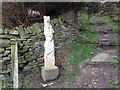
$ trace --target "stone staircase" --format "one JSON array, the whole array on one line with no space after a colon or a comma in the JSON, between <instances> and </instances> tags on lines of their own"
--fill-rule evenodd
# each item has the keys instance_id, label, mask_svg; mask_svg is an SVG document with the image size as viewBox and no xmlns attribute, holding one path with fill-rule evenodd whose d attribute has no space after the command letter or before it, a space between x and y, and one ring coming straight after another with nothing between
<instances>
[{"instance_id":1,"label":"stone staircase","mask_svg":"<svg viewBox=\"0 0 120 90\"><path fill-rule=\"evenodd\" d=\"M94 22L93 20L91 24L93 24L97 26L97 29L99 33L98 42L98 46L99 44L97 51L98 52L96 52L86 61L90 63L87 65L88 64L83 65L85 64L80 64L80 68L81 76L80 75L77 79L77 84L76 82L75 87L80 88L110 88L109 82L112 80L113 82L118 83L118 68L113 66L111 63L113 61L117 58L117 51L118 53L117 49L119 49L114 46L117 45L118 45L117 40L117 33L114 33L112 30L112 28L107 26L107 22L104 22L99 20L95 20Z\"/></svg>"},{"instance_id":2,"label":"stone staircase","mask_svg":"<svg viewBox=\"0 0 120 90\"><path fill-rule=\"evenodd\" d=\"M98 26L99 35L99 39L98 42L100 46L107 46L105 45L110 46L118 45L118 43L117 38L118 40L117 36L118 38L117 33L115 33L111 30L114 30L112 28L108 26L103 24L102 26Z\"/></svg>"}]
</instances>

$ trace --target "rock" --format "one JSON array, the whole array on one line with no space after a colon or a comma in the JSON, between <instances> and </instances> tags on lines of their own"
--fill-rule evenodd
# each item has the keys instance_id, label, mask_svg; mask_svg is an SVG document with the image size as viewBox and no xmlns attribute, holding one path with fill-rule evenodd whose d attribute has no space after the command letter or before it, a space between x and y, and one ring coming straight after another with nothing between
<instances>
[{"instance_id":1,"label":"rock","mask_svg":"<svg viewBox=\"0 0 120 90\"><path fill-rule=\"evenodd\" d=\"M98 54L92 58L91 57L91 62L111 62L110 57L109 59L110 55L107 53L100 53Z\"/></svg>"},{"instance_id":2,"label":"rock","mask_svg":"<svg viewBox=\"0 0 120 90\"><path fill-rule=\"evenodd\" d=\"M10 57L3 57L3 61L10 60Z\"/></svg>"},{"instance_id":3,"label":"rock","mask_svg":"<svg viewBox=\"0 0 120 90\"><path fill-rule=\"evenodd\" d=\"M6 74L12 71L13 70L7 69L9 70L0 70L0 74Z\"/></svg>"},{"instance_id":4,"label":"rock","mask_svg":"<svg viewBox=\"0 0 120 90\"><path fill-rule=\"evenodd\" d=\"M27 52L25 54L24 52L25 58L28 58L32 56L33 54L34 53Z\"/></svg>"},{"instance_id":5,"label":"rock","mask_svg":"<svg viewBox=\"0 0 120 90\"><path fill-rule=\"evenodd\" d=\"M0 24L0 34L3 34L4 30Z\"/></svg>"},{"instance_id":6,"label":"rock","mask_svg":"<svg viewBox=\"0 0 120 90\"><path fill-rule=\"evenodd\" d=\"M23 60L25 61L20 61L17 63L22 64L23 64L27 62L28 61Z\"/></svg>"},{"instance_id":7,"label":"rock","mask_svg":"<svg viewBox=\"0 0 120 90\"><path fill-rule=\"evenodd\" d=\"M30 62L35 60L37 57L33 55L29 57L26 57L26 61Z\"/></svg>"},{"instance_id":8,"label":"rock","mask_svg":"<svg viewBox=\"0 0 120 90\"><path fill-rule=\"evenodd\" d=\"M6 50L5 53L5 54L9 54L10 52L10 50Z\"/></svg>"},{"instance_id":9,"label":"rock","mask_svg":"<svg viewBox=\"0 0 120 90\"><path fill-rule=\"evenodd\" d=\"M11 50L11 47L7 47L6 50Z\"/></svg>"},{"instance_id":10,"label":"rock","mask_svg":"<svg viewBox=\"0 0 120 90\"><path fill-rule=\"evenodd\" d=\"M23 43L19 43L19 49L22 49L24 44Z\"/></svg>"},{"instance_id":11,"label":"rock","mask_svg":"<svg viewBox=\"0 0 120 90\"><path fill-rule=\"evenodd\" d=\"M24 36L24 38L29 39L30 38L30 34L29 36L28 34Z\"/></svg>"},{"instance_id":12,"label":"rock","mask_svg":"<svg viewBox=\"0 0 120 90\"><path fill-rule=\"evenodd\" d=\"M22 38L23 38L25 34L25 32L23 28L21 27L19 31L21 39Z\"/></svg>"},{"instance_id":13,"label":"rock","mask_svg":"<svg viewBox=\"0 0 120 90\"><path fill-rule=\"evenodd\" d=\"M23 44L27 45L30 41L23 41Z\"/></svg>"},{"instance_id":14,"label":"rock","mask_svg":"<svg viewBox=\"0 0 120 90\"><path fill-rule=\"evenodd\" d=\"M0 48L0 53L2 53L6 50L4 48Z\"/></svg>"},{"instance_id":15,"label":"rock","mask_svg":"<svg viewBox=\"0 0 120 90\"><path fill-rule=\"evenodd\" d=\"M30 46L24 46L22 50L19 52L23 53L30 50L28 49L30 48L34 48L36 46L32 45Z\"/></svg>"},{"instance_id":16,"label":"rock","mask_svg":"<svg viewBox=\"0 0 120 90\"><path fill-rule=\"evenodd\" d=\"M18 56L18 63L21 64L28 62L26 61L24 56L20 56L19 58Z\"/></svg>"},{"instance_id":17,"label":"rock","mask_svg":"<svg viewBox=\"0 0 120 90\"><path fill-rule=\"evenodd\" d=\"M10 41L5 39L3 40L4 39L0 39L0 46L2 46L7 45L7 47L9 43L10 45Z\"/></svg>"},{"instance_id":18,"label":"rock","mask_svg":"<svg viewBox=\"0 0 120 90\"><path fill-rule=\"evenodd\" d=\"M0 57L6 57L8 55L4 53L2 54L0 54Z\"/></svg>"},{"instance_id":19,"label":"rock","mask_svg":"<svg viewBox=\"0 0 120 90\"><path fill-rule=\"evenodd\" d=\"M5 28L4 33L7 34L8 34L8 30L9 29Z\"/></svg>"},{"instance_id":20,"label":"rock","mask_svg":"<svg viewBox=\"0 0 120 90\"><path fill-rule=\"evenodd\" d=\"M18 31L14 30L9 30L9 34L14 35L18 35L20 33Z\"/></svg>"},{"instance_id":21,"label":"rock","mask_svg":"<svg viewBox=\"0 0 120 90\"><path fill-rule=\"evenodd\" d=\"M101 20L92 20L88 23L91 24L100 25L100 26L104 24L105 24L105 22Z\"/></svg>"},{"instance_id":22,"label":"rock","mask_svg":"<svg viewBox=\"0 0 120 90\"><path fill-rule=\"evenodd\" d=\"M38 36L31 36L30 39L35 40L37 37Z\"/></svg>"},{"instance_id":23,"label":"rock","mask_svg":"<svg viewBox=\"0 0 120 90\"><path fill-rule=\"evenodd\" d=\"M0 39L7 39L16 38L16 36L5 34L1 35L0 34Z\"/></svg>"},{"instance_id":24,"label":"rock","mask_svg":"<svg viewBox=\"0 0 120 90\"><path fill-rule=\"evenodd\" d=\"M9 56L8 57L12 58L11 57L11 53L7 55Z\"/></svg>"},{"instance_id":25,"label":"rock","mask_svg":"<svg viewBox=\"0 0 120 90\"><path fill-rule=\"evenodd\" d=\"M29 27L27 27L28 32L26 33L31 34L33 33Z\"/></svg>"}]
</instances>

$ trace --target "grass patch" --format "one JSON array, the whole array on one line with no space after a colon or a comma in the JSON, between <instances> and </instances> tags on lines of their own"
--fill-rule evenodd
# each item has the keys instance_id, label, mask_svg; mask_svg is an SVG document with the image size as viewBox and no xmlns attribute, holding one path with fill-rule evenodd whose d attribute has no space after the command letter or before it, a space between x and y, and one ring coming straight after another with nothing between
<instances>
[{"instance_id":1,"label":"grass patch","mask_svg":"<svg viewBox=\"0 0 120 90\"><path fill-rule=\"evenodd\" d=\"M96 47L93 45L82 44L76 43L72 43L67 46L69 53L67 53L64 55L64 59L66 62L64 69L65 67L65 74L66 78L65 87L72 87L72 86L75 81L75 77L77 74L78 76L80 72L79 69L79 63L84 61L84 59L85 61L87 57L88 58L91 54L92 53L95 51Z\"/></svg>"},{"instance_id":2,"label":"grass patch","mask_svg":"<svg viewBox=\"0 0 120 90\"><path fill-rule=\"evenodd\" d=\"M83 31L85 32L81 32L80 34L85 36L86 38L90 40L97 41L98 39L98 34L96 33L91 32L87 31Z\"/></svg>"},{"instance_id":3,"label":"grass patch","mask_svg":"<svg viewBox=\"0 0 120 90\"><path fill-rule=\"evenodd\" d=\"M120 30L119 31L120 22L115 23L114 21L112 24L112 28L114 32L119 32Z\"/></svg>"},{"instance_id":4,"label":"grass patch","mask_svg":"<svg viewBox=\"0 0 120 90\"><path fill-rule=\"evenodd\" d=\"M110 88L120 88L120 87L119 83L112 80L108 81L108 84Z\"/></svg>"},{"instance_id":5,"label":"grass patch","mask_svg":"<svg viewBox=\"0 0 120 90\"><path fill-rule=\"evenodd\" d=\"M90 25L89 24L90 16L89 15L85 13L81 13L78 19L80 22L80 28L84 29L88 29Z\"/></svg>"},{"instance_id":6,"label":"grass patch","mask_svg":"<svg viewBox=\"0 0 120 90\"><path fill-rule=\"evenodd\" d=\"M80 13L78 19L78 20L80 24L79 25L82 30L86 30L82 32L80 32L80 36L81 35L87 39L88 40L92 40L96 41L97 39L97 34L93 32L96 32L97 30L97 26L95 25L89 24L90 21L93 16L90 15L86 13Z\"/></svg>"},{"instance_id":7,"label":"grass patch","mask_svg":"<svg viewBox=\"0 0 120 90\"><path fill-rule=\"evenodd\" d=\"M120 69L120 64L119 66L120 60L120 52L118 52L117 57L117 58L111 61L111 64L116 67Z\"/></svg>"}]
</instances>

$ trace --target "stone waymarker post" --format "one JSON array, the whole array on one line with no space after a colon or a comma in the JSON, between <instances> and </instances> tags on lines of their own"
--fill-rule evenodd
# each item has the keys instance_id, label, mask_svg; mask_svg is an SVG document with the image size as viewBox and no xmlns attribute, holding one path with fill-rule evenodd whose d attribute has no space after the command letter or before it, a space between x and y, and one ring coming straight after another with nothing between
<instances>
[{"instance_id":1,"label":"stone waymarker post","mask_svg":"<svg viewBox=\"0 0 120 90\"><path fill-rule=\"evenodd\" d=\"M50 23L50 17L48 16L43 16L44 18L44 30L45 40L46 38L44 45L44 66L41 68L42 72L42 76L44 81L56 79L54 78L57 78L58 74L58 68L59 67L55 66L55 60L54 51L55 53L54 46L53 35L54 31L51 24Z\"/></svg>"}]
</instances>

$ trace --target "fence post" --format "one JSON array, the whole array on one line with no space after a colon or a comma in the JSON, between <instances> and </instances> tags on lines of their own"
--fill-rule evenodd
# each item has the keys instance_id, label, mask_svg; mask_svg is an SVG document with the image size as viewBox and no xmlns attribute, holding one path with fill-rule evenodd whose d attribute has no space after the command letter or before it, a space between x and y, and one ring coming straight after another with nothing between
<instances>
[{"instance_id":1,"label":"fence post","mask_svg":"<svg viewBox=\"0 0 120 90\"><path fill-rule=\"evenodd\" d=\"M12 67L13 81L13 88L18 88L18 45L16 41L15 45L11 45L11 57L12 63Z\"/></svg>"}]
</instances>

